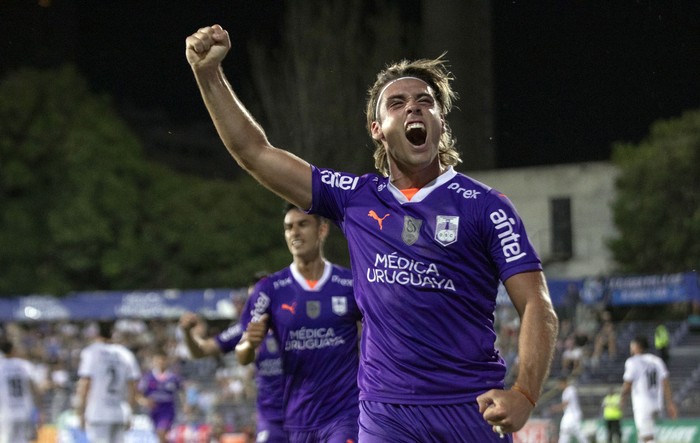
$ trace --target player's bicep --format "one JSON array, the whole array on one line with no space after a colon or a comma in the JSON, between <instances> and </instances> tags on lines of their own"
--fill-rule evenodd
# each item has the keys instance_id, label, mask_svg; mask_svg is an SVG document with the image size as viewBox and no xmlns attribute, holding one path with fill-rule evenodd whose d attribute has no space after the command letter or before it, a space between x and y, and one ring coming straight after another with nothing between
<instances>
[{"instance_id":1,"label":"player's bicep","mask_svg":"<svg viewBox=\"0 0 700 443\"><path fill-rule=\"evenodd\" d=\"M504 283L504 285L511 300L518 313L522 316L528 306L547 309L551 306L551 302L544 275L541 271L531 271L516 274L508 278Z\"/></svg>"},{"instance_id":2,"label":"player's bicep","mask_svg":"<svg viewBox=\"0 0 700 443\"><path fill-rule=\"evenodd\" d=\"M310 209L312 201L312 174L310 164L292 153L269 145L263 149L260 149L254 163L248 165L247 169L260 183L279 196L304 210Z\"/></svg>"}]
</instances>

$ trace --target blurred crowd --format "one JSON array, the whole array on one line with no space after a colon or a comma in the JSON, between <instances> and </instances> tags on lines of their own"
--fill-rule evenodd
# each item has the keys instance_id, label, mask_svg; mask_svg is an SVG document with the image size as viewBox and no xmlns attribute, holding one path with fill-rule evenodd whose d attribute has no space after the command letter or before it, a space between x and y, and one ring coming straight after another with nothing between
<instances>
[{"instance_id":1,"label":"blurred crowd","mask_svg":"<svg viewBox=\"0 0 700 443\"><path fill-rule=\"evenodd\" d=\"M179 424L194 426L206 423L215 432L235 432L250 433L254 431L256 393L253 369L239 365L235 358L228 357L193 360L184 344L177 320L156 320L120 319L115 324L114 341L122 343L134 352L144 374L149 370L153 355L158 351L165 351L169 358L170 369L181 375L184 381L184 404L180 405ZM57 321L53 322L5 323L0 326L0 337L12 340L19 349L23 357L32 363L34 370L33 378L40 390L42 401L39 420L42 424L56 424L62 414L73 409L79 359L81 350L89 344L97 333L97 322ZM202 335L214 335L227 326L228 322L217 321L207 322L203 318L198 326Z\"/></svg>"}]
</instances>

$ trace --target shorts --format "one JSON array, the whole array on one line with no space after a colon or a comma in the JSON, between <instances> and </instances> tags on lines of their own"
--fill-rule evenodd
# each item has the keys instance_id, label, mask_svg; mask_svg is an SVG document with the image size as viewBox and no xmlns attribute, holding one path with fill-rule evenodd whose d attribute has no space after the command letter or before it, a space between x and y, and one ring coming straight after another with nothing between
<instances>
[{"instance_id":1,"label":"shorts","mask_svg":"<svg viewBox=\"0 0 700 443\"><path fill-rule=\"evenodd\" d=\"M127 426L123 423L87 423L85 429L85 433L89 442L92 443L107 443L120 442L124 441L124 436Z\"/></svg>"},{"instance_id":2,"label":"shorts","mask_svg":"<svg viewBox=\"0 0 700 443\"><path fill-rule=\"evenodd\" d=\"M31 423L27 421L0 420L0 443L23 443L31 441Z\"/></svg>"},{"instance_id":3,"label":"shorts","mask_svg":"<svg viewBox=\"0 0 700 443\"><path fill-rule=\"evenodd\" d=\"M512 442L512 435L506 434L501 438L486 421L483 417L476 402L442 405L412 405L392 404L369 401L360 401L359 436L359 443L426 443L430 442L439 443L478 442L508 443Z\"/></svg>"},{"instance_id":4,"label":"shorts","mask_svg":"<svg viewBox=\"0 0 700 443\"><path fill-rule=\"evenodd\" d=\"M658 411L653 409L636 407L633 404L634 419L638 438L640 440L644 437L653 437L655 430L655 423L658 416Z\"/></svg>"},{"instance_id":5,"label":"shorts","mask_svg":"<svg viewBox=\"0 0 700 443\"><path fill-rule=\"evenodd\" d=\"M287 433L283 428L283 424L282 420L266 420L259 417L258 419L256 437L255 443L288 443Z\"/></svg>"},{"instance_id":6,"label":"shorts","mask_svg":"<svg viewBox=\"0 0 700 443\"><path fill-rule=\"evenodd\" d=\"M358 443L358 423L356 413L342 417L338 417L329 423L316 430L306 431L288 431L289 443Z\"/></svg>"},{"instance_id":7,"label":"shorts","mask_svg":"<svg viewBox=\"0 0 700 443\"><path fill-rule=\"evenodd\" d=\"M175 410L156 410L151 413L150 416L156 431L167 431L171 429L174 423L175 419Z\"/></svg>"}]
</instances>

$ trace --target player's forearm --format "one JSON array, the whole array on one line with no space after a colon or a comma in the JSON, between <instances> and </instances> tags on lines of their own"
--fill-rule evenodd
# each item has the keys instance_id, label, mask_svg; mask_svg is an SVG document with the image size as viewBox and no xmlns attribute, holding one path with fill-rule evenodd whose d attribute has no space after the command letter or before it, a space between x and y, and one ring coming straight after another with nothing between
<instances>
[{"instance_id":1,"label":"player's forearm","mask_svg":"<svg viewBox=\"0 0 700 443\"><path fill-rule=\"evenodd\" d=\"M558 319L550 303L546 301L528 302L522 314L519 338L519 354L518 375L516 384L530 393L535 401L539 398L544 382L548 375L554 353L558 328Z\"/></svg>"},{"instance_id":2,"label":"player's forearm","mask_svg":"<svg viewBox=\"0 0 700 443\"><path fill-rule=\"evenodd\" d=\"M84 414L86 406L88 389L90 381L82 377L78 382L76 390L76 400L77 398L76 407L76 412L80 417Z\"/></svg>"},{"instance_id":3,"label":"player's forearm","mask_svg":"<svg viewBox=\"0 0 700 443\"><path fill-rule=\"evenodd\" d=\"M128 384L127 400L132 409L135 414L138 408L138 403L137 386L135 381L131 380L127 382Z\"/></svg>"},{"instance_id":4,"label":"player's forearm","mask_svg":"<svg viewBox=\"0 0 700 443\"><path fill-rule=\"evenodd\" d=\"M262 127L258 124L230 86L221 68L215 69L209 68L194 72L203 99L220 137L229 152L239 165L264 186L286 200L306 209L311 206L311 170L309 164L292 153L274 147L270 144Z\"/></svg>"},{"instance_id":5,"label":"player's forearm","mask_svg":"<svg viewBox=\"0 0 700 443\"><path fill-rule=\"evenodd\" d=\"M234 92L226 78L220 66L218 69L208 68L194 71L198 86L204 102L219 135L228 150L240 166L247 170L254 169L255 161L261 147L269 145L268 141L263 129L255 120Z\"/></svg>"}]
</instances>

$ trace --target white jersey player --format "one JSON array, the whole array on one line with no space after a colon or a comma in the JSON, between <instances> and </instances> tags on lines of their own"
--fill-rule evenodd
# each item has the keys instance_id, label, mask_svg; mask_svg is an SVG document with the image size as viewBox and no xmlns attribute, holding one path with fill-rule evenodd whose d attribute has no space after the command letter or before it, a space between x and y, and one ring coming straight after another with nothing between
<instances>
[{"instance_id":1,"label":"white jersey player","mask_svg":"<svg viewBox=\"0 0 700 443\"><path fill-rule=\"evenodd\" d=\"M26 443L30 441L29 431L31 427L36 404L37 390L31 376L32 366L30 362L16 356L14 345L10 341L1 343L0 349L6 358L0 358L0 443Z\"/></svg>"},{"instance_id":2,"label":"white jersey player","mask_svg":"<svg viewBox=\"0 0 700 443\"><path fill-rule=\"evenodd\" d=\"M131 415L131 408L136 407L136 387L141 373L134 354L122 345L111 343L111 324L101 322L99 335L94 343L83 349L80 356L78 394L78 413L90 443L114 443L122 441Z\"/></svg>"},{"instance_id":3,"label":"white jersey player","mask_svg":"<svg viewBox=\"0 0 700 443\"><path fill-rule=\"evenodd\" d=\"M577 441L582 442L587 441L582 431L582 424L583 416L576 386L568 381L568 377L561 377L559 381L562 392L562 400L560 404L554 405L552 409L556 411L563 411L563 415L560 423L559 438L558 443L570 443L572 435Z\"/></svg>"},{"instance_id":4,"label":"white jersey player","mask_svg":"<svg viewBox=\"0 0 700 443\"><path fill-rule=\"evenodd\" d=\"M647 352L649 346L647 338L643 336L638 336L630 342L630 357L626 360L621 394L623 399L631 392L632 407L639 442L654 442L654 427L655 421L664 410L664 398L668 414L671 418L675 419L677 415L677 410L672 398L672 394L668 376L669 374L666 366L662 359L657 356Z\"/></svg>"}]
</instances>

